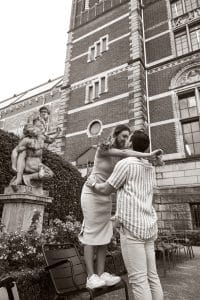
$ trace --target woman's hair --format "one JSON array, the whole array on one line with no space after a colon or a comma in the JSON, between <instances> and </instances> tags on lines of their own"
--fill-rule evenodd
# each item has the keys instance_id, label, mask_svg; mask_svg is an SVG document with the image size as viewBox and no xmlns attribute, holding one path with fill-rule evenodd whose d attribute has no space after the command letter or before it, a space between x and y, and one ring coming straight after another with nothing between
<instances>
[{"instance_id":1,"label":"woman's hair","mask_svg":"<svg viewBox=\"0 0 200 300\"><path fill-rule=\"evenodd\" d=\"M131 137L130 140L132 142L132 146L133 150L140 152L143 152L148 149L150 142L149 137L145 132L138 130L134 132Z\"/></svg>"},{"instance_id":2,"label":"woman's hair","mask_svg":"<svg viewBox=\"0 0 200 300\"><path fill-rule=\"evenodd\" d=\"M122 124L117 126L116 127L113 133L113 137L117 137L122 131L129 131L130 134L131 131L128 125Z\"/></svg>"}]
</instances>

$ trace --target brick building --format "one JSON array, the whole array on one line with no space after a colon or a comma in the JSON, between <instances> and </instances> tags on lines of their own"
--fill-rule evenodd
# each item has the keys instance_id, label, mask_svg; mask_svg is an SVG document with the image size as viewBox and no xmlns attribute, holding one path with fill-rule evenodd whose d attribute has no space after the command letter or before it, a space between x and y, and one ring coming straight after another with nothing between
<instances>
[{"instance_id":1,"label":"brick building","mask_svg":"<svg viewBox=\"0 0 200 300\"><path fill-rule=\"evenodd\" d=\"M57 141L55 150L60 153L68 160L74 163L85 173L89 164L93 162L94 152L90 145L95 144L109 135L117 124L125 123L130 125L132 129L148 128L151 139L151 149L160 148L164 149L166 162L165 166L156 168L158 188L155 192L155 201L161 228L168 228L196 230L200 228L200 127L199 123L200 103L200 0L130 0L72 0L71 22L68 38L64 77L56 80L54 86L43 85L44 91L40 94L34 93L34 105L38 107L44 103L51 104L53 115L55 111L53 105L57 106L57 112L54 122L63 127L62 138ZM22 97L13 102L7 99L8 105L1 109L1 116L4 127L10 115L16 114L17 107L22 104ZM29 104L31 98L26 94L26 100ZM53 92L57 94L57 98L52 98ZM27 109L25 104L22 109ZM43 94L43 100L39 101Z\"/></svg>"}]
</instances>

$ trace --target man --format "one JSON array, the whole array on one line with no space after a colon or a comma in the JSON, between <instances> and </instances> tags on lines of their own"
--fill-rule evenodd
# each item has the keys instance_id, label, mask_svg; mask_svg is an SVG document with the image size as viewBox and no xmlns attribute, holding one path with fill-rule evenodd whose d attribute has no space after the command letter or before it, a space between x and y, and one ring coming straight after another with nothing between
<instances>
[{"instance_id":1,"label":"man","mask_svg":"<svg viewBox=\"0 0 200 300\"><path fill-rule=\"evenodd\" d=\"M91 178L88 182L88 185L91 186L94 192L104 195L108 195L117 190L117 207L116 218L121 224L120 232L121 248L123 257L128 274L135 300L163 300L163 294L162 289L156 268L154 247L154 243L157 233L157 219L155 211L152 205L153 192L153 188L155 181L155 175L153 166L148 162L140 158L130 157L122 160L117 163L112 174L105 183L98 183ZM132 148L136 151L145 152L149 146L149 138L143 131L136 131L131 138Z\"/></svg>"}]
</instances>

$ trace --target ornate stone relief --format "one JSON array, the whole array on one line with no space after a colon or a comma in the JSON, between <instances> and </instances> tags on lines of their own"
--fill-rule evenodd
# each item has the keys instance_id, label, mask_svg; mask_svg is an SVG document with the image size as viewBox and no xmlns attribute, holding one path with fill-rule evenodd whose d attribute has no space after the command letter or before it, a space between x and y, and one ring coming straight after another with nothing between
<instances>
[{"instance_id":1,"label":"ornate stone relief","mask_svg":"<svg viewBox=\"0 0 200 300\"><path fill-rule=\"evenodd\" d=\"M200 81L200 64L198 65L194 64L194 65L187 66L177 73L177 75L173 78L171 82L170 89L172 89L188 85L195 83Z\"/></svg>"}]
</instances>

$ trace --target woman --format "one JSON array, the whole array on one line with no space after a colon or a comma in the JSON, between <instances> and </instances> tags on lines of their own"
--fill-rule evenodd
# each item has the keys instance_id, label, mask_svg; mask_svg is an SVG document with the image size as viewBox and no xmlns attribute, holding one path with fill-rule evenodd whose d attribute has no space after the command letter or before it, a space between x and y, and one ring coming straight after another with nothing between
<instances>
[{"instance_id":1,"label":"woman","mask_svg":"<svg viewBox=\"0 0 200 300\"><path fill-rule=\"evenodd\" d=\"M99 195L93 192L92 189L85 184L83 187L81 197L81 203L84 219L81 232L78 239L84 244L84 256L88 275L86 287L91 288L97 288L106 285L110 286L120 282L120 277L104 272L107 243L109 244L113 234L111 218L112 201L110 196L105 196ZM151 153L141 153L125 148L128 143L130 135L130 128L126 125L119 125L114 129L113 139L114 137L113 143L102 144L97 149L94 161L94 166L90 176L95 177L96 182L105 182L112 172L115 165L120 159L130 156L146 158L150 158L155 157L160 150L157 150ZM96 273L94 269L94 251L96 247Z\"/></svg>"}]
</instances>

